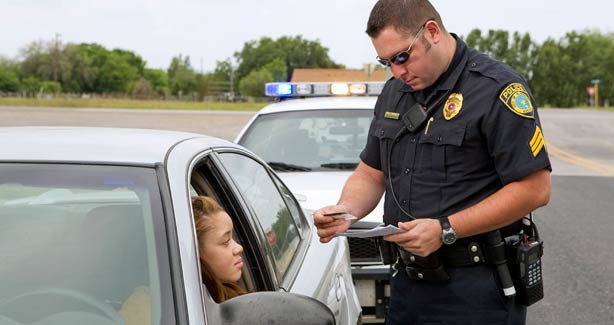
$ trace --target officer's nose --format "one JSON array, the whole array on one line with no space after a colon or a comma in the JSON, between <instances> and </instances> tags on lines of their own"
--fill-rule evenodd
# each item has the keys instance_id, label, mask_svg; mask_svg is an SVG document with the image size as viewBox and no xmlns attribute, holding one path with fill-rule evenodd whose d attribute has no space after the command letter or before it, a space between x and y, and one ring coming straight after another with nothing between
<instances>
[{"instance_id":1,"label":"officer's nose","mask_svg":"<svg viewBox=\"0 0 614 325\"><path fill-rule=\"evenodd\" d=\"M397 64L392 64L390 67L392 73L395 78L398 79L402 80L405 78L403 78L407 73L408 71L406 67L406 64L396 65Z\"/></svg>"}]
</instances>

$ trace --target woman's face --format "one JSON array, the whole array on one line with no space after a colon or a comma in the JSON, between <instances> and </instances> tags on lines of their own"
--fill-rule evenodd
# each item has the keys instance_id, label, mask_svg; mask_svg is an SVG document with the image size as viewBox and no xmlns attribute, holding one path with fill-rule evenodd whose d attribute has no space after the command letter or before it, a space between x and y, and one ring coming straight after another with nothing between
<instances>
[{"instance_id":1,"label":"woman's face","mask_svg":"<svg viewBox=\"0 0 614 325\"><path fill-rule=\"evenodd\" d=\"M216 277L223 282L235 282L240 279L243 262L241 256L244 248L233 239L233 224L231 219L226 212L219 212L211 216L211 228L204 233L204 241L200 248L200 257L211 269Z\"/></svg>"}]
</instances>

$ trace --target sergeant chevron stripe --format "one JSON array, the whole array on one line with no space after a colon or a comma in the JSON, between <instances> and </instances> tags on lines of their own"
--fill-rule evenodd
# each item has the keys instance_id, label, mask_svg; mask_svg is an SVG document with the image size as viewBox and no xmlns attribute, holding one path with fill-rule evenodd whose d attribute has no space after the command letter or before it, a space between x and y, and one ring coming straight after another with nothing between
<instances>
[{"instance_id":1,"label":"sergeant chevron stripe","mask_svg":"<svg viewBox=\"0 0 614 325\"><path fill-rule=\"evenodd\" d=\"M539 126L536 126L536 129L532 138L529 143L530 146L532 151L533 156L536 157L544 146L544 140L542 132Z\"/></svg>"}]
</instances>

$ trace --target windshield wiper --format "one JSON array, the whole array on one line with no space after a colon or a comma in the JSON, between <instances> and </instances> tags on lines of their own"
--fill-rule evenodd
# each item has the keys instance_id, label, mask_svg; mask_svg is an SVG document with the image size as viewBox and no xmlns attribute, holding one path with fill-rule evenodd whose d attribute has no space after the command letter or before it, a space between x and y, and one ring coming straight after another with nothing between
<instances>
[{"instance_id":1,"label":"windshield wiper","mask_svg":"<svg viewBox=\"0 0 614 325\"><path fill-rule=\"evenodd\" d=\"M272 167L275 171L312 171L312 169L308 167L280 162L267 162L268 165Z\"/></svg>"},{"instance_id":2,"label":"windshield wiper","mask_svg":"<svg viewBox=\"0 0 614 325\"><path fill-rule=\"evenodd\" d=\"M357 167L358 163L341 162L339 163L328 163L320 165L321 167L325 168L329 168L345 170L355 169Z\"/></svg>"}]
</instances>

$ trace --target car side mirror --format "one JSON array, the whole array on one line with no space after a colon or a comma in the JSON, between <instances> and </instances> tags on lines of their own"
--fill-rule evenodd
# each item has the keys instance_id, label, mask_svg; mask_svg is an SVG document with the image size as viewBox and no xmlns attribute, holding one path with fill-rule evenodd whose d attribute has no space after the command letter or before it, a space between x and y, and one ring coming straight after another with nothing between
<instances>
[{"instance_id":1,"label":"car side mirror","mask_svg":"<svg viewBox=\"0 0 614 325\"><path fill-rule=\"evenodd\" d=\"M256 292L239 296L224 302L220 304L220 312L222 319L222 323L231 325L248 324L256 325L289 324L303 325L312 324L326 324L335 325L335 319L333 313L326 305L319 301L310 297L284 292Z\"/></svg>"}]
</instances>

